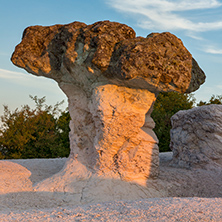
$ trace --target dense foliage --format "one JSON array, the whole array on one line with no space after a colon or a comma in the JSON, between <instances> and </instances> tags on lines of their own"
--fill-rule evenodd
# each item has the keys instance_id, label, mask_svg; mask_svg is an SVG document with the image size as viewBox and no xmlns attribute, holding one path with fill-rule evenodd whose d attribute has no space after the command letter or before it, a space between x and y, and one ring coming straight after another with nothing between
<instances>
[{"instance_id":1,"label":"dense foliage","mask_svg":"<svg viewBox=\"0 0 222 222\"><path fill-rule=\"evenodd\" d=\"M181 110L185 110L190 109L194 106L195 100L192 94L182 94L175 92L169 92L165 93L160 93L157 98L156 102L155 102L153 111L151 116L156 124L154 130L159 140L159 146L160 152L165 152L170 151L169 145L170 141L170 135L171 123L170 118L176 113Z\"/></svg>"},{"instance_id":2,"label":"dense foliage","mask_svg":"<svg viewBox=\"0 0 222 222\"><path fill-rule=\"evenodd\" d=\"M8 107L9 106L4 106L4 113L1 117L2 125L0 129L0 159L21 158L48 158L61 157L68 156L69 152L69 139L68 137L69 127L68 123L70 118L67 110L62 112L59 108L62 102L58 103L54 106L49 106L45 104L45 97L39 99L36 97L31 97L35 103L35 109L31 109L28 105L23 106L20 110L16 109L15 111L11 112Z\"/></svg>"}]
</instances>

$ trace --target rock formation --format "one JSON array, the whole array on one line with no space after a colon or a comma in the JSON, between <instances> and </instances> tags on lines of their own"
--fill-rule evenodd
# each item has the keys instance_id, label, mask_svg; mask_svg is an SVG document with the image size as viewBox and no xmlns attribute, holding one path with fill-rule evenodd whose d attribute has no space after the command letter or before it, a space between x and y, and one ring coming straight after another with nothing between
<instances>
[{"instance_id":1,"label":"rock formation","mask_svg":"<svg viewBox=\"0 0 222 222\"><path fill-rule=\"evenodd\" d=\"M145 185L148 177L157 177L159 161L158 140L152 130L155 124L150 116L158 92L176 91L182 93L196 91L205 79L205 75L183 44L181 40L169 33L152 33L145 38L141 37L136 37L133 29L125 25L114 22L104 21L88 25L79 22L75 22L67 25L56 25L48 27L37 26L29 27L24 31L22 41L16 48L12 56L12 61L16 66L26 69L29 73L54 79L68 97L71 119L70 126L71 130L70 135L71 151L68 162L60 174L52 178L48 186L57 186L57 191L67 189L71 192L78 192L68 188L75 181L85 181L89 178L95 177L100 178L114 178L126 181L133 181Z\"/></svg>"},{"instance_id":2,"label":"rock formation","mask_svg":"<svg viewBox=\"0 0 222 222\"><path fill-rule=\"evenodd\" d=\"M205 167L222 166L222 105L208 105L206 106L196 107L190 110L180 111L174 115L171 119L172 126L171 135L171 142L170 146L173 151L173 159L171 164L174 166L189 168L197 166Z\"/></svg>"}]
</instances>

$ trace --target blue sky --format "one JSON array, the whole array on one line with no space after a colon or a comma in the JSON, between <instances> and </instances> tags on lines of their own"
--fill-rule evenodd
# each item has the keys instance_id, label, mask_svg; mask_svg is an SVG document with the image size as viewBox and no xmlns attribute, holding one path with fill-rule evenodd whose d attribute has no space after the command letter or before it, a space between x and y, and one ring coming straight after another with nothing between
<instances>
[{"instance_id":1,"label":"blue sky","mask_svg":"<svg viewBox=\"0 0 222 222\"><path fill-rule=\"evenodd\" d=\"M208 100L212 94L218 95L222 95L222 0L121 0L63 0L40 0L36 1L30 0L0 0L0 28L1 32L0 39L0 116L3 111L3 104L8 105L12 110L25 104L33 105L33 102L29 99L29 95L41 97L46 96L47 104L55 104L57 101L66 100L65 96L54 81L43 77L36 77L16 67L10 62L10 58L15 46L20 42L23 30L28 26L35 25L42 25L65 24L75 21L79 21L91 24L97 21L106 20L114 21L126 24L132 27L136 32L138 36L145 36L152 32L161 32L168 31L180 38L205 72L207 77L206 82L195 94L197 101L202 100ZM67 101L63 106L67 106Z\"/></svg>"}]
</instances>

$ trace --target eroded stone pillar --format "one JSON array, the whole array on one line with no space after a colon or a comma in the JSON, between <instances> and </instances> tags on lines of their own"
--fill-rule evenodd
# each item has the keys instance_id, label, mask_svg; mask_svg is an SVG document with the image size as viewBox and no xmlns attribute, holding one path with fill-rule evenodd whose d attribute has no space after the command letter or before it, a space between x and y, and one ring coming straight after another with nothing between
<instances>
[{"instance_id":1,"label":"eroded stone pillar","mask_svg":"<svg viewBox=\"0 0 222 222\"><path fill-rule=\"evenodd\" d=\"M152 130L155 124L150 116L152 106L156 98L155 94L145 90L139 89L132 89L125 87L118 86L110 84L98 86L92 90L93 92L91 96L87 97L86 93L78 87L74 87L69 84L61 84L61 86L66 93L69 99L69 106L70 114L72 119L70 125L71 131L70 135L71 149L70 155L86 166L95 173L104 174L110 170L120 175L121 179L128 180L135 180L142 177L147 179L150 176L154 177L158 175L158 166L159 160L158 153L157 138Z\"/></svg>"},{"instance_id":2,"label":"eroded stone pillar","mask_svg":"<svg viewBox=\"0 0 222 222\"><path fill-rule=\"evenodd\" d=\"M74 22L66 25L42 26L35 26L25 29L21 43L17 45L11 59L16 66L26 69L29 73L54 79L66 94L68 98L71 118L70 127L70 140L71 152L66 164L61 172L36 186L38 190L47 191L61 191L75 193L81 196L87 185L97 188L97 184L110 185L115 181L134 181L145 186L147 178L158 176L158 141L153 131L154 124L150 116L153 104L159 92L176 91L182 93L196 91L205 79L204 73L179 38L167 32L161 33L152 33L145 38L136 36L134 30L126 25L115 22L103 21L88 25L78 22ZM127 194L123 188L121 192Z\"/></svg>"}]
</instances>

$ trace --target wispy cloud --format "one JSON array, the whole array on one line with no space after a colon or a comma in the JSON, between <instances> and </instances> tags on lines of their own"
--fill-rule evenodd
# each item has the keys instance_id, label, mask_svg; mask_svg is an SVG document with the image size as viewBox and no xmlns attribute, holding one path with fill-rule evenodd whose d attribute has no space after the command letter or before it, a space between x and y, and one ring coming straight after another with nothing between
<instances>
[{"instance_id":1,"label":"wispy cloud","mask_svg":"<svg viewBox=\"0 0 222 222\"><path fill-rule=\"evenodd\" d=\"M30 99L28 95L36 95L39 97L46 96L48 104L54 104L59 101L65 100L65 103L59 108L64 109L68 106L65 96L59 88L56 82L51 79L48 79L44 77L37 77L33 75L20 72L13 71L4 69L0 69L0 85L3 86L3 90L7 90L0 94L0 116L3 112L3 104L9 105L10 109L14 109L23 105L26 104L30 105L31 107L35 104Z\"/></svg>"},{"instance_id":2,"label":"wispy cloud","mask_svg":"<svg viewBox=\"0 0 222 222\"><path fill-rule=\"evenodd\" d=\"M217 85L216 87L221 90L222 90L222 85Z\"/></svg>"},{"instance_id":3,"label":"wispy cloud","mask_svg":"<svg viewBox=\"0 0 222 222\"><path fill-rule=\"evenodd\" d=\"M27 75L21 72L17 72L4 69L0 69L0 79L11 79L16 81L19 80L23 79L27 79Z\"/></svg>"},{"instance_id":4,"label":"wispy cloud","mask_svg":"<svg viewBox=\"0 0 222 222\"><path fill-rule=\"evenodd\" d=\"M199 33L190 32L186 32L186 35L191 38L197 40L201 40L201 41L205 39L197 34Z\"/></svg>"},{"instance_id":5,"label":"wispy cloud","mask_svg":"<svg viewBox=\"0 0 222 222\"><path fill-rule=\"evenodd\" d=\"M210 47L208 46L204 51L208 53L213 54L222 55L222 49L219 49L214 47Z\"/></svg>"},{"instance_id":6,"label":"wispy cloud","mask_svg":"<svg viewBox=\"0 0 222 222\"><path fill-rule=\"evenodd\" d=\"M189 0L174 0L176 1L165 0L107 0L108 4L112 7L119 11L129 14L135 13L134 14L138 15L138 25L145 29L171 30L183 30L195 32L204 32L206 31L222 29L222 21L218 20L213 22L198 22L194 21L183 15L186 13L180 13L186 11L206 9L214 9L222 6L222 4L217 0L195 0L197 1Z\"/></svg>"},{"instance_id":7,"label":"wispy cloud","mask_svg":"<svg viewBox=\"0 0 222 222\"><path fill-rule=\"evenodd\" d=\"M0 69L0 81L3 80L7 80L11 82L18 84L16 85L21 85L27 87L35 87L41 90L47 90L50 92L54 92L54 93L58 91L58 87L56 82L50 79L48 79L44 77L37 77L33 75L20 72L13 71L4 69Z\"/></svg>"}]
</instances>

